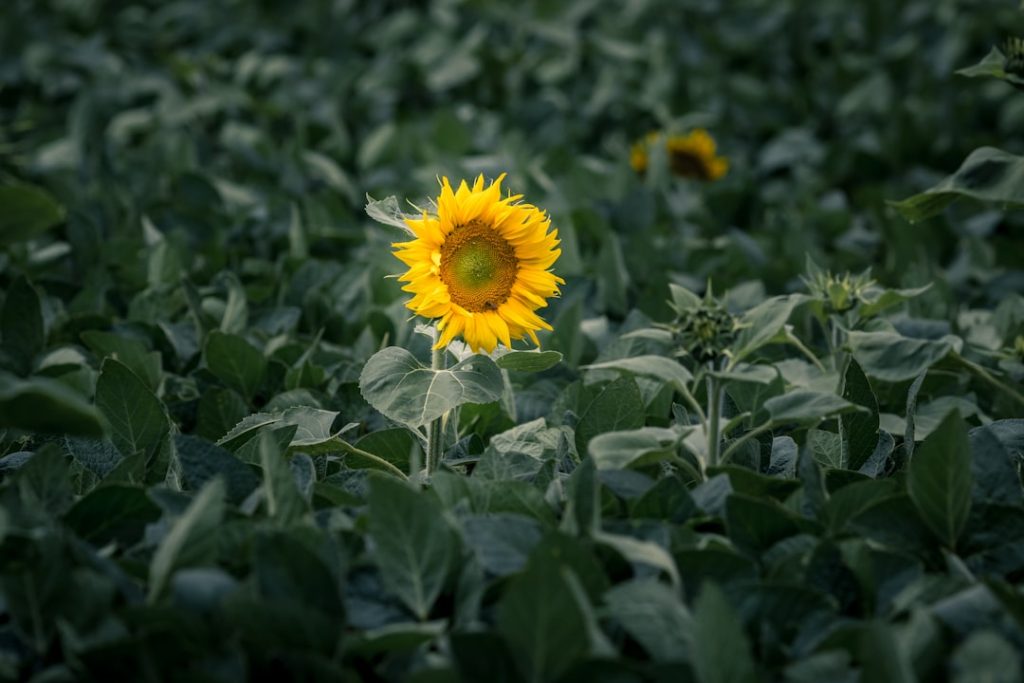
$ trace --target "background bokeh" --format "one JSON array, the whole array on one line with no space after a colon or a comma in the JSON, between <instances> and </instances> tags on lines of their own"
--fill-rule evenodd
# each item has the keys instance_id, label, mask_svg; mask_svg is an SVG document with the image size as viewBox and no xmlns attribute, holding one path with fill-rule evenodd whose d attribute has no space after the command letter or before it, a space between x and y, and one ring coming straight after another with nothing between
<instances>
[{"instance_id":1,"label":"background bokeh","mask_svg":"<svg viewBox=\"0 0 1024 683\"><path fill-rule=\"evenodd\" d=\"M884 203L922 190L956 168L972 149L986 144L1020 152L1024 99L1003 83L954 76L1023 25L1020 9L1006 1L800 1L472 2L238 1L104 2L100 0L7 0L0 26L0 173L48 186L72 210L66 252L48 254L64 266L46 276L68 287L86 286L79 308L132 303L100 294L145 278L143 216L167 239L169 255L200 283L229 267L253 294L267 283L266 262L292 283L295 295L317 300L318 316L358 329L372 308L389 305L399 294L382 276L397 270L386 245L397 236L364 216L365 193L423 202L437 191L437 177L510 174L508 186L552 213L565 249L557 270L569 280L559 312L579 300L584 315L622 319L633 307L664 317L667 280L700 288L710 275L722 289L748 281L774 292L798 288L806 254L833 270L874 268L875 276L891 287L940 280L930 295L913 304L931 316L949 317L952 300L989 306L1021 283L1020 220L974 207L917 225L909 224ZM706 185L655 174L641 179L628 166L629 145L651 130L682 131L707 127L732 165L725 180Z\"/></svg>"},{"instance_id":2,"label":"background bokeh","mask_svg":"<svg viewBox=\"0 0 1024 683\"><path fill-rule=\"evenodd\" d=\"M333 681L453 682L692 681L1019 681L1024 670L1024 284L1023 157L974 150L988 146L1024 154L1024 95L1004 80L955 75L1024 30L1019 0L427 0L0 0L0 680ZM505 186L550 212L562 240L563 295L545 310L544 353L509 353L437 371L394 275L403 269L390 245L405 234L380 216L436 197L439 180L505 174ZM709 184L673 176L657 152L642 177L630 167L631 146L652 132L681 134L707 129L731 170ZM963 199L914 224L888 202L916 195L958 170L958 190L993 191L988 203ZM441 437L440 466L424 471L422 452Z\"/></svg>"}]
</instances>

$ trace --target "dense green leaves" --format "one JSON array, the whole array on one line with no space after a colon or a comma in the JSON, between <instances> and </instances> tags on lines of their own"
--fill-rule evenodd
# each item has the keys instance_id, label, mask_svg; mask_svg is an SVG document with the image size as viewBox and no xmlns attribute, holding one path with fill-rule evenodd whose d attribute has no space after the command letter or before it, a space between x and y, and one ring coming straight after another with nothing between
<instances>
[{"instance_id":1,"label":"dense green leaves","mask_svg":"<svg viewBox=\"0 0 1024 683\"><path fill-rule=\"evenodd\" d=\"M915 452L911 462L907 481L909 494L925 523L947 547L954 548L966 522L971 508L971 494L972 483L970 446L962 419L955 413L950 413Z\"/></svg>"},{"instance_id":2,"label":"dense green leaves","mask_svg":"<svg viewBox=\"0 0 1024 683\"><path fill-rule=\"evenodd\" d=\"M1016 680L1024 663L1024 494L1020 474L1024 445L1024 335L1018 129L1024 44L1009 39L960 79L950 72L980 59L1021 20L1017 3L878 3L649 0L615 13L594 2L353 3L53 2L6 0L0 25L0 514L0 679L21 680L610 681ZM543 209L557 232L559 295L532 299L533 272L521 271L510 299L531 305L551 328L489 354L473 354L460 339L433 355L429 321L413 314L392 243L415 239L424 213L451 212L455 231L482 208L520 248L516 264L539 259L521 240L514 210L438 201L438 178L488 182L504 173L502 196ZM730 168L720 181L685 176L696 162L663 143L703 127ZM418 273L441 274L452 245L424 248ZM454 293L439 286L420 299L437 316ZM939 182L934 189L893 209L885 202ZM908 225L899 208L915 219L940 211L925 231ZM492 325L491 311L474 311L476 325Z\"/></svg>"},{"instance_id":3,"label":"dense green leaves","mask_svg":"<svg viewBox=\"0 0 1024 683\"><path fill-rule=\"evenodd\" d=\"M213 561L217 554L216 538L224 512L224 485L220 479L214 479L205 486L188 505L181 515L172 521L152 558L149 568L149 601L153 601L162 594L175 570L183 567L202 566Z\"/></svg>"},{"instance_id":4,"label":"dense green leaves","mask_svg":"<svg viewBox=\"0 0 1024 683\"><path fill-rule=\"evenodd\" d=\"M406 484L381 475L371 480L369 497L370 513L369 533L376 547L375 555L384 583L419 620L426 620L446 581L456 548L453 535L442 515L438 502L426 493L415 491Z\"/></svg>"},{"instance_id":5,"label":"dense green leaves","mask_svg":"<svg viewBox=\"0 0 1024 683\"><path fill-rule=\"evenodd\" d=\"M27 381L0 372L0 427L54 434L66 434L88 436L100 436L104 434L105 423L99 411L71 389L56 381L37 377Z\"/></svg>"},{"instance_id":6,"label":"dense green leaves","mask_svg":"<svg viewBox=\"0 0 1024 683\"><path fill-rule=\"evenodd\" d=\"M6 185L0 186L0 204L3 208L0 218L0 248L30 239L55 226L64 220L64 210L48 192L38 187L26 184Z\"/></svg>"},{"instance_id":7,"label":"dense green leaves","mask_svg":"<svg viewBox=\"0 0 1024 683\"><path fill-rule=\"evenodd\" d=\"M596 623L583 586L571 567L559 561L547 546L541 546L534 552L525 570L511 583L498 606L497 627L509 645L524 680L536 683L556 680L576 662L598 647Z\"/></svg>"}]
</instances>

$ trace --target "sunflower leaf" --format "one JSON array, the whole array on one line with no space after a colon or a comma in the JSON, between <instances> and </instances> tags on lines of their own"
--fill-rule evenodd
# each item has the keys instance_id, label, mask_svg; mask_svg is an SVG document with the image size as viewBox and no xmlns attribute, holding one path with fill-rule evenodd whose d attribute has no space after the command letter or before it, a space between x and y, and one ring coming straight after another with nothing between
<instances>
[{"instance_id":1,"label":"sunflower leaf","mask_svg":"<svg viewBox=\"0 0 1024 683\"><path fill-rule=\"evenodd\" d=\"M500 400L503 389L503 380L500 368L489 357L475 354L446 370L433 370L422 365L410 352L398 347L387 347L370 358L361 374L359 384L362 395L372 406L390 419L414 429L427 424L458 406L469 403L482 404Z\"/></svg>"},{"instance_id":2,"label":"sunflower leaf","mask_svg":"<svg viewBox=\"0 0 1024 683\"><path fill-rule=\"evenodd\" d=\"M889 201L890 205L897 209L908 221L915 222L923 220L940 213L956 200L964 197L984 202L994 203L1001 208L1020 208L1024 203L1021 190L1024 186L1024 158L992 147L983 147L973 151L956 172L929 189L901 201Z\"/></svg>"},{"instance_id":3,"label":"sunflower leaf","mask_svg":"<svg viewBox=\"0 0 1024 683\"><path fill-rule=\"evenodd\" d=\"M401 211L398 201L395 196L390 196L380 200L375 200L367 193L365 211L369 217L380 223L400 228L407 234L413 235L412 231L405 222L406 217L419 218L416 216L408 216Z\"/></svg>"}]
</instances>

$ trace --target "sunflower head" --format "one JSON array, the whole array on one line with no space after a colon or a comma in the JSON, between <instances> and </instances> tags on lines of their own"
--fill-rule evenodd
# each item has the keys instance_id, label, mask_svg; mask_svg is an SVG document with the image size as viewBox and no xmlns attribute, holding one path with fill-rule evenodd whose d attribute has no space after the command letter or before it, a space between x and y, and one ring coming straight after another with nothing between
<instances>
[{"instance_id":1,"label":"sunflower head","mask_svg":"<svg viewBox=\"0 0 1024 683\"><path fill-rule=\"evenodd\" d=\"M649 152L655 145L664 144L669 167L674 175L704 181L714 181L724 177L728 170L728 159L716 155L717 147L715 141L705 129L695 129L686 135L673 135L665 137L657 133L650 133L632 147L630 162L635 171L642 174L647 171Z\"/></svg>"},{"instance_id":2,"label":"sunflower head","mask_svg":"<svg viewBox=\"0 0 1024 683\"><path fill-rule=\"evenodd\" d=\"M405 305L417 314L437 321L440 336L436 345L439 349L461 335L474 352L482 349L491 353L499 342L510 348L513 340L528 337L539 346L536 330L552 329L535 311L547 305L547 299L559 295L558 285L565 282L549 270L559 256L557 230L550 229L550 220L545 213L532 205L520 202L521 195L501 197L501 184L504 174L486 188L482 174L471 187L463 180L455 191L447 178L442 178L440 194L436 201L436 214L404 221L416 239L394 244L395 255L410 268L398 278L406 285L402 289L414 295Z\"/></svg>"}]
</instances>

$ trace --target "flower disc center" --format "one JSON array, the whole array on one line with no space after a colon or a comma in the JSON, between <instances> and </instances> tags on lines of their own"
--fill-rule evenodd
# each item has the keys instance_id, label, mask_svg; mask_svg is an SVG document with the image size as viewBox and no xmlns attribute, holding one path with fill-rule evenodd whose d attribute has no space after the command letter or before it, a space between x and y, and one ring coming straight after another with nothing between
<instances>
[{"instance_id":1,"label":"flower disc center","mask_svg":"<svg viewBox=\"0 0 1024 683\"><path fill-rule=\"evenodd\" d=\"M670 150L668 159L671 170L677 175L684 177L708 180L712 177L708 169L705 160L698 155L686 150Z\"/></svg>"},{"instance_id":2,"label":"flower disc center","mask_svg":"<svg viewBox=\"0 0 1024 683\"><path fill-rule=\"evenodd\" d=\"M506 301L516 280L518 261L513 247L489 225L478 221L473 221L456 228L450 233L441 248L440 278L447 287L452 301L469 311L476 312L496 309Z\"/></svg>"}]
</instances>

